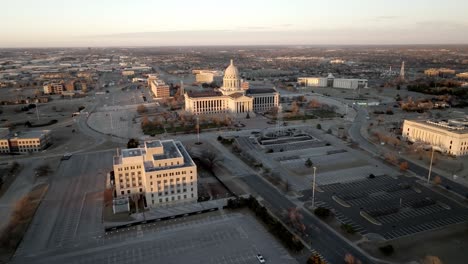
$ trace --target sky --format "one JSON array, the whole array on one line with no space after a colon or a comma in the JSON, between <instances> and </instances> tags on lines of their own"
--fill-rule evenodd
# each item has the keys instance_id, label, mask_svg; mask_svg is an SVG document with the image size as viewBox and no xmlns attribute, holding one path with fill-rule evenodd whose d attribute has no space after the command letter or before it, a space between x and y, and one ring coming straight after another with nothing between
<instances>
[{"instance_id":1,"label":"sky","mask_svg":"<svg viewBox=\"0 0 468 264\"><path fill-rule=\"evenodd\" d=\"M0 47L72 47L210 45L331 45L390 44L468 44L468 1L450 0L303 0L127 0L0 0Z\"/></svg>"}]
</instances>

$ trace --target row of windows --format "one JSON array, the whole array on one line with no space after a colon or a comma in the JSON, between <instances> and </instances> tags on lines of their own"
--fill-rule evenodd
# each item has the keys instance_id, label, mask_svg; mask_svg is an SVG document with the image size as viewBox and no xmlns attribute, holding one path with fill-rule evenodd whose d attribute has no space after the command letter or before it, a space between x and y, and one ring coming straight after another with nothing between
<instances>
[{"instance_id":1,"label":"row of windows","mask_svg":"<svg viewBox=\"0 0 468 264\"><path fill-rule=\"evenodd\" d=\"M160 192L156 193L156 196L164 196L162 195L166 196L170 194L180 193L184 193L187 192L187 189L183 188L185 189L179 190L175 190L177 191L171 190L173 191ZM151 197L154 197L155 195L155 193L153 193L152 192ZM191 188L192 193L193 192L193 188Z\"/></svg>"},{"instance_id":2,"label":"row of windows","mask_svg":"<svg viewBox=\"0 0 468 264\"><path fill-rule=\"evenodd\" d=\"M164 167L167 167L168 165L168 164L166 161L164 164ZM171 162L170 166L174 166L174 162ZM162 163L157 164L160 165L157 167L162 167ZM180 164L178 160L176 165L180 165Z\"/></svg>"},{"instance_id":3,"label":"row of windows","mask_svg":"<svg viewBox=\"0 0 468 264\"><path fill-rule=\"evenodd\" d=\"M136 165L138 166L129 166L121 168L118 168L118 171L128 170L141 169L141 165Z\"/></svg>"},{"instance_id":4,"label":"row of windows","mask_svg":"<svg viewBox=\"0 0 468 264\"><path fill-rule=\"evenodd\" d=\"M18 140L18 143L27 144L31 144L38 143L36 144L40 143L40 140Z\"/></svg>"},{"instance_id":5,"label":"row of windows","mask_svg":"<svg viewBox=\"0 0 468 264\"><path fill-rule=\"evenodd\" d=\"M182 172L177 171L177 172L166 173L158 174L157 173L156 178L167 177L167 176L184 175L188 173L185 171L180 171ZM150 175L150 179L153 179L153 177L154 176ZM192 173L192 171L189 172ZM186 177L182 178L185 179L185 178Z\"/></svg>"},{"instance_id":6,"label":"row of windows","mask_svg":"<svg viewBox=\"0 0 468 264\"><path fill-rule=\"evenodd\" d=\"M176 185L164 185L163 187L160 185L157 186L157 189L160 190L161 190L178 189L183 188L181 187L186 188L187 184L185 183L183 183L183 185L178 184ZM152 193L154 190L153 185L151 188ZM193 186L193 182L189 185Z\"/></svg>"},{"instance_id":7,"label":"row of windows","mask_svg":"<svg viewBox=\"0 0 468 264\"><path fill-rule=\"evenodd\" d=\"M37 151L41 150L40 149L34 148L32 149L20 149L17 151L22 152Z\"/></svg>"},{"instance_id":8,"label":"row of windows","mask_svg":"<svg viewBox=\"0 0 468 264\"><path fill-rule=\"evenodd\" d=\"M36 148L40 146L35 145L20 145L17 147L22 148Z\"/></svg>"},{"instance_id":9,"label":"row of windows","mask_svg":"<svg viewBox=\"0 0 468 264\"><path fill-rule=\"evenodd\" d=\"M139 193L142 193L143 191L143 189L141 188L139 188ZM131 194L132 193L131 190L127 190L127 194ZM122 190L121 193L121 195L125 195L125 191Z\"/></svg>"},{"instance_id":10,"label":"row of windows","mask_svg":"<svg viewBox=\"0 0 468 264\"><path fill-rule=\"evenodd\" d=\"M138 171L137 174L139 175L138 178L141 179L141 171ZM135 176L135 172L131 172L130 174L133 178ZM121 173L119 173L118 176L121 177L124 175ZM129 175L129 173L125 173L125 176L128 177Z\"/></svg>"},{"instance_id":11,"label":"row of windows","mask_svg":"<svg viewBox=\"0 0 468 264\"><path fill-rule=\"evenodd\" d=\"M172 198L171 196L171 201L180 200L181 200L181 196L179 194L177 197L173 196ZM169 202L169 197L164 198L166 199L160 198L159 199L159 203L163 203L163 201L168 202ZM183 199L187 199L187 195L183 195ZM155 204L155 200L152 200L152 204ZM191 197L194 198L194 194L191 194Z\"/></svg>"}]
</instances>

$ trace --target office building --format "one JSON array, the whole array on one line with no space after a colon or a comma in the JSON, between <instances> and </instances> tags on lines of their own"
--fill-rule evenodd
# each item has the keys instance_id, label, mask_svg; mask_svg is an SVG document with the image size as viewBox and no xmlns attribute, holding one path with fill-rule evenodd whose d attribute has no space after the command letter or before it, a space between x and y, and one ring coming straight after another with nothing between
<instances>
[{"instance_id":1,"label":"office building","mask_svg":"<svg viewBox=\"0 0 468 264\"><path fill-rule=\"evenodd\" d=\"M414 142L419 142L430 145L436 150L456 156L468 155L468 118L463 119L456 119L444 121L432 121L428 120L424 121L416 120L405 120L403 124L402 136L409 141Z\"/></svg>"},{"instance_id":2,"label":"office building","mask_svg":"<svg viewBox=\"0 0 468 264\"><path fill-rule=\"evenodd\" d=\"M165 98L170 97L170 86L166 84L165 83L164 81L157 79L151 79L150 83L150 87L154 97L157 98Z\"/></svg>"},{"instance_id":3,"label":"office building","mask_svg":"<svg viewBox=\"0 0 468 264\"><path fill-rule=\"evenodd\" d=\"M51 143L51 134L49 130L43 130L23 132L10 133L8 129L0 129L0 153L23 153L38 152L43 150L48 147Z\"/></svg>"},{"instance_id":4,"label":"office building","mask_svg":"<svg viewBox=\"0 0 468 264\"><path fill-rule=\"evenodd\" d=\"M157 140L155 141L146 141L142 147L122 150L114 157L113 165L115 178L115 183L116 199L120 199L124 197L130 197L139 196L144 199L145 207L155 207L165 205L171 205L183 202L196 202L198 197L197 192L197 167L180 141L168 140L161 141Z\"/></svg>"},{"instance_id":5,"label":"office building","mask_svg":"<svg viewBox=\"0 0 468 264\"><path fill-rule=\"evenodd\" d=\"M45 84L43 87L44 94L62 94L65 89L65 87L63 81L59 83L55 82Z\"/></svg>"}]
</instances>

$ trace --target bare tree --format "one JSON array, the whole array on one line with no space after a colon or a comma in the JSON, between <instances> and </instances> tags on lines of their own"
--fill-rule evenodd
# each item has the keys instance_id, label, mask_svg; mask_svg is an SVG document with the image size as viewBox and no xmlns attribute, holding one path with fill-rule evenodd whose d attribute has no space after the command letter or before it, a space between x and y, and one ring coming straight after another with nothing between
<instances>
[{"instance_id":1,"label":"bare tree","mask_svg":"<svg viewBox=\"0 0 468 264\"><path fill-rule=\"evenodd\" d=\"M212 170L216 164L216 163L220 161L219 157L212 151L208 150L204 150L201 154L201 158L204 163L208 169Z\"/></svg>"},{"instance_id":2,"label":"bare tree","mask_svg":"<svg viewBox=\"0 0 468 264\"><path fill-rule=\"evenodd\" d=\"M52 170L48 164L43 164L39 166L36 169L36 175L40 177L49 175L52 171Z\"/></svg>"},{"instance_id":3,"label":"bare tree","mask_svg":"<svg viewBox=\"0 0 468 264\"><path fill-rule=\"evenodd\" d=\"M442 182L442 180L440 176L435 176L433 180L433 184L436 185L440 185Z\"/></svg>"},{"instance_id":4,"label":"bare tree","mask_svg":"<svg viewBox=\"0 0 468 264\"><path fill-rule=\"evenodd\" d=\"M400 171L405 172L403 171L407 171L409 167L408 162L404 161L405 162L401 162L399 166Z\"/></svg>"},{"instance_id":5,"label":"bare tree","mask_svg":"<svg viewBox=\"0 0 468 264\"><path fill-rule=\"evenodd\" d=\"M436 256L426 256L423 260L422 264L442 264L442 261Z\"/></svg>"},{"instance_id":6,"label":"bare tree","mask_svg":"<svg viewBox=\"0 0 468 264\"><path fill-rule=\"evenodd\" d=\"M137 111L139 114L143 114L147 112L147 108L143 105L140 105L137 107Z\"/></svg>"}]
</instances>

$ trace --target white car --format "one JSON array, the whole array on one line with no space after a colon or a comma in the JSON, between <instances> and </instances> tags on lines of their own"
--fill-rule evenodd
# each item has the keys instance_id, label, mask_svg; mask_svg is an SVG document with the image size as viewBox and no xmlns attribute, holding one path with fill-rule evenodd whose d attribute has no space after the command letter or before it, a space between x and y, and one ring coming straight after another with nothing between
<instances>
[{"instance_id":1,"label":"white car","mask_svg":"<svg viewBox=\"0 0 468 264\"><path fill-rule=\"evenodd\" d=\"M259 254L256 256L259 262L262 263L266 263L266 262L264 258L261 254Z\"/></svg>"}]
</instances>

